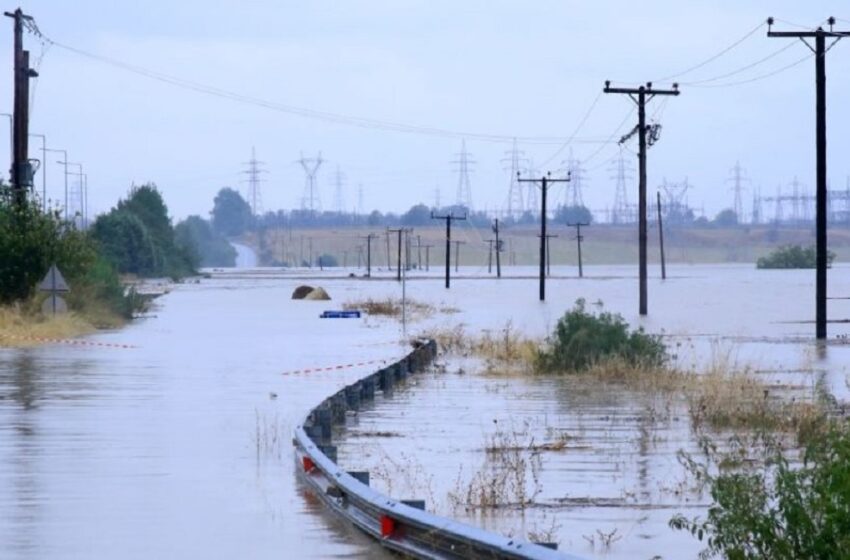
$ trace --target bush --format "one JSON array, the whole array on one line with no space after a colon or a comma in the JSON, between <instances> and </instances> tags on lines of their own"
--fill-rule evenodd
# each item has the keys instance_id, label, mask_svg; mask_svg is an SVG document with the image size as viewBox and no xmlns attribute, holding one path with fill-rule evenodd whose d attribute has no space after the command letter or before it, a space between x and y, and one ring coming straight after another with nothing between
<instances>
[{"instance_id":1,"label":"bush","mask_svg":"<svg viewBox=\"0 0 850 560\"><path fill-rule=\"evenodd\" d=\"M0 185L0 269L0 303L25 300L33 295L36 285L45 275L51 264L55 262L69 283L77 283L86 273L96 258L95 248L86 234L75 229L72 224L62 221L57 212L43 213L37 201L29 201L22 206L14 204L4 187Z\"/></svg>"},{"instance_id":2,"label":"bush","mask_svg":"<svg viewBox=\"0 0 850 560\"><path fill-rule=\"evenodd\" d=\"M584 299L578 299L572 310L568 311L559 321L554 334L549 340L546 348L540 351L537 362L537 369L544 371L580 371L585 370L601 361L612 359L622 360L631 365L656 366L663 365L667 360L666 348L658 336L646 334L642 328L630 330L628 324L618 315L605 312L595 315L586 311Z\"/></svg>"},{"instance_id":3,"label":"bush","mask_svg":"<svg viewBox=\"0 0 850 560\"><path fill-rule=\"evenodd\" d=\"M786 245L776 249L766 256L758 259L756 265L758 269L810 269L816 267L816 252L815 247L810 247L804 248L799 245ZM835 258L835 252L827 251L827 266L830 266Z\"/></svg>"},{"instance_id":4,"label":"bush","mask_svg":"<svg viewBox=\"0 0 850 560\"><path fill-rule=\"evenodd\" d=\"M802 464L795 466L790 463L786 452L777 444L770 444L767 467L755 469L730 469L729 465L748 464L744 461L726 460L719 474L711 474L704 465L691 464L691 468L709 485L713 502L704 521L677 516L670 521L671 528L688 531L708 544L701 557L720 556L737 560L769 558L773 560L846 558L850 547L850 431L845 424L820 432L810 440L803 453Z\"/></svg>"}]
</instances>

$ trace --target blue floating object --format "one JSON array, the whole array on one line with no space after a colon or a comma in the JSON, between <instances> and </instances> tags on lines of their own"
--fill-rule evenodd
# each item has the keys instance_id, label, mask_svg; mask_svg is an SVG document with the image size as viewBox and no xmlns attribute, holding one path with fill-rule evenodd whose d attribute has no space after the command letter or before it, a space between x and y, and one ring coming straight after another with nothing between
<instances>
[{"instance_id":1,"label":"blue floating object","mask_svg":"<svg viewBox=\"0 0 850 560\"><path fill-rule=\"evenodd\" d=\"M323 312L320 316L320 318L361 318L361 312L357 310L345 311L347 310L328 310Z\"/></svg>"}]
</instances>

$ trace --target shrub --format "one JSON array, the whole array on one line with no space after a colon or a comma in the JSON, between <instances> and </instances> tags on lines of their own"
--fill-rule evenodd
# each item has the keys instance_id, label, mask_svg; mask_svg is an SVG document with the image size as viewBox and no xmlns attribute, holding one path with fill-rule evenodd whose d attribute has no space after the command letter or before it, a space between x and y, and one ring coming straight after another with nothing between
<instances>
[{"instance_id":1,"label":"shrub","mask_svg":"<svg viewBox=\"0 0 850 560\"><path fill-rule=\"evenodd\" d=\"M29 201L23 205L15 205L0 184L0 215L0 291L0 303L25 300L34 294L36 285L45 275L51 264L55 262L69 283L74 284L83 278L96 257L95 248L86 234L75 229L71 223L61 221L57 212L43 213L37 201Z\"/></svg>"},{"instance_id":2,"label":"shrub","mask_svg":"<svg viewBox=\"0 0 850 560\"><path fill-rule=\"evenodd\" d=\"M671 528L688 531L708 546L700 555L704 558L719 556L736 560L770 558L775 560L845 558L850 547L850 431L845 424L822 431L811 439L803 452L801 464L794 465L780 445L770 443L767 466L758 469L734 468L750 462L734 458L723 462L718 474L712 474L705 465L691 464L689 468L708 483L713 501L705 520L676 516L670 522ZM743 458L750 452L744 451L736 454Z\"/></svg>"},{"instance_id":3,"label":"shrub","mask_svg":"<svg viewBox=\"0 0 850 560\"><path fill-rule=\"evenodd\" d=\"M805 248L799 245L786 245L776 249L769 254L758 259L756 265L758 269L793 269L816 268L816 251L814 247L809 247ZM835 258L835 252L827 251L827 265L830 266Z\"/></svg>"},{"instance_id":4,"label":"shrub","mask_svg":"<svg viewBox=\"0 0 850 560\"><path fill-rule=\"evenodd\" d=\"M605 312L593 314L586 311L584 299L578 299L572 310L568 311L558 322L554 335L549 338L547 346L539 353L537 364L538 370L549 371L584 371L598 362L616 358L632 365L663 365L667 359L666 348L658 336L646 334L642 328L630 330L628 325L620 315Z\"/></svg>"}]
</instances>

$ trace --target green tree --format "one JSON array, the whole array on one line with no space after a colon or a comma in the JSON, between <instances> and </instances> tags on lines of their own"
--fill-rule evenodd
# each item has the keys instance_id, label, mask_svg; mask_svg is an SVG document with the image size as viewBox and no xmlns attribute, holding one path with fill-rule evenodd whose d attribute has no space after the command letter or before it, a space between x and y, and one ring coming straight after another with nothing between
<instances>
[{"instance_id":1,"label":"green tree","mask_svg":"<svg viewBox=\"0 0 850 560\"><path fill-rule=\"evenodd\" d=\"M577 223L592 223L593 219L592 214L588 208L584 206L565 206L563 205L558 207L555 216L555 221L562 223L568 223L572 224Z\"/></svg>"},{"instance_id":2,"label":"green tree","mask_svg":"<svg viewBox=\"0 0 850 560\"><path fill-rule=\"evenodd\" d=\"M194 215L188 217L175 226L175 236L177 244L195 257L200 266L209 267L230 267L235 266L237 252L223 236L214 231L208 222L199 216Z\"/></svg>"},{"instance_id":3,"label":"green tree","mask_svg":"<svg viewBox=\"0 0 850 560\"><path fill-rule=\"evenodd\" d=\"M130 195L109 212L98 217L92 228L92 235L99 243L104 256L122 273L132 273L144 276L166 276L177 278L193 273L196 263L191 252L186 247L178 246L167 208L160 193L152 183L131 189Z\"/></svg>"},{"instance_id":4,"label":"green tree","mask_svg":"<svg viewBox=\"0 0 850 560\"><path fill-rule=\"evenodd\" d=\"M99 243L101 253L121 272L135 274L142 276L149 276L158 274L163 268L162 256L148 229L140 218L128 211L114 211L99 216L93 225L91 231L92 235Z\"/></svg>"},{"instance_id":5,"label":"green tree","mask_svg":"<svg viewBox=\"0 0 850 560\"><path fill-rule=\"evenodd\" d=\"M717 214L713 221L713 225L724 227L729 227L738 225L739 219L737 215L734 210L730 209L724 209Z\"/></svg>"},{"instance_id":6,"label":"green tree","mask_svg":"<svg viewBox=\"0 0 850 560\"><path fill-rule=\"evenodd\" d=\"M216 232L228 237L234 237L242 234L252 226L253 218L250 206L236 190L227 187L221 189L215 197L212 213L212 225Z\"/></svg>"},{"instance_id":7,"label":"green tree","mask_svg":"<svg viewBox=\"0 0 850 560\"><path fill-rule=\"evenodd\" d=\"M429 208L425 205L420 203L413 206L405 213L401 217L401 224L407 226L423 226L428 225L431 221L431 213Z\"/></svg>"}]
</instances>

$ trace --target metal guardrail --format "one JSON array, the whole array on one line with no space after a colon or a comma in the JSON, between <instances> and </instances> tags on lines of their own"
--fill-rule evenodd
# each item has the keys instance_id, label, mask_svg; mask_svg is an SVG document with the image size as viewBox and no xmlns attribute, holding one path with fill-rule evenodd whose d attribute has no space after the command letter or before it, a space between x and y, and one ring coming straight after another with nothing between
<instances>
[{"instance_id":1,"label":"metal guardrail","mask_svg":"<svg viewBox=\"0 0 850 560\"><path fill-rule=\"evenodd\" d=\"M579 560L578 557L562 554L547 546L497 535L469 525L424 511L424 502L417 500L397 500L370 489L368 472L346 472L336 464L336 448L330 443L333 424L344 424L347 410L359 410L362 401L373 399L376 390L390 391L393 385L427 366L436 355L437 348L434 340L416 342L414 348L405 358L344 388L324 401L309 413L303 424L295 429L294 440L298 470L303 479L330 508L387 548L413 558L432 559L486 559Z\"/></svg>"}]
</instances>

